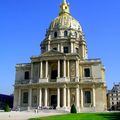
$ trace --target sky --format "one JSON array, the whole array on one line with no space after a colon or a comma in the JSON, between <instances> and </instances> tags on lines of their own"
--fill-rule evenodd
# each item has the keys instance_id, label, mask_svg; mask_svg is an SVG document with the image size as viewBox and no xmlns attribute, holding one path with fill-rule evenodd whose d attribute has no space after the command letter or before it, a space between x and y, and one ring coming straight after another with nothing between
<instances>
[{"instance_id":1,"label":"sky","mask_svg":"<svg viewBox=\"0 0 120 120\"><path fill-rule=\"evenodd\" d=\"M42 40L43 40L45 36L46 30L49 26L52 20L58 16L59 11L59 7L62 1L63 0L0 0L0 94L12 94L14 90L15 72L15 65L18 63L26 63L30 62L30 57L34 55L40 55L40 44ZM111 89L114 83L120 82L120 75L119 77L120 71L120 32L120 0L66 0L69 2L70 6L71 15L79 21L83 29L85 36L88 48L88 56L90 59L95 58L101 58L102 62L106 69L106 77L107 89Z\"/></svg>"}]
</instances>

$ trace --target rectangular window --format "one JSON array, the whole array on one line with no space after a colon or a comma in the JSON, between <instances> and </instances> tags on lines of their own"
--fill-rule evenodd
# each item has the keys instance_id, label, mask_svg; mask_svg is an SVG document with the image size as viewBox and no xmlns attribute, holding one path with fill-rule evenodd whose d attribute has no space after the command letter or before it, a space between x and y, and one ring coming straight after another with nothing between
<instances>
[{"instance_id":1,"label":"rectangular window","mask_svg":"<svg viewBox=\"0 0 120 120\"><path fill-rule=\"evenodd\" d=\"M68 47L64 47L64 53L68 53Z\"/></svg>"},{"instance_id":2,"label":"rectangular window","mask_svg":"<svg viewBox=\"0 0 120 120\"><path fill-rule=\"evenodd\" d=\"M86 77L90 77L90 68L85 68L84 71L84 76Z\"/></svg>"},{"instance_id":3,"label":"rectangular window","mask_svg":"<svg viewBox=\"0 0 120 120\"><path fill-rule=\"evenodd\" d=\"M85 103L91 103L91 92L89 91L85 91Z\"/></svg>"},{"instance_id":4,"label":"rectangular window","mask_svg":"<svg viewBox=\"0 0 120 120\"><path fill-rule=\"evenodd\" d=\"M29 71L26 71L24 75L24 79L29 79Z\"/></svg>"},{"instance_id":5,"label":"rectangular window","mask_svg":"<svg viewBox=\"0 0 120 120\"><path fill-rule=\"evenodd\" d=\"M23 95L23 102L24 104L28 104L28 92L24 92Z\"/></svg>"}]
</instances>

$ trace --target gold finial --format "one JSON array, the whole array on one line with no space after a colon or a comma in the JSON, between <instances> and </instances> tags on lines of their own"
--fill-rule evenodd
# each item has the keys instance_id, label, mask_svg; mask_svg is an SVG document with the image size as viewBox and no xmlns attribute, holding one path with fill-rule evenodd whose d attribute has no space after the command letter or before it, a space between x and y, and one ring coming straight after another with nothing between
<instances>
[{"instance_id":1,"label":"gold finial","mask_svg":"<svg viewBox=\"0 0 120 120\"><path fill-rule=\"evenodd\" d=\"M69 4L65 1L67 0L63 0L63 1L60 7L60 11L59 15L63 14L64 13L70 14L69 8Z\"/></svg>"}]
</instances>

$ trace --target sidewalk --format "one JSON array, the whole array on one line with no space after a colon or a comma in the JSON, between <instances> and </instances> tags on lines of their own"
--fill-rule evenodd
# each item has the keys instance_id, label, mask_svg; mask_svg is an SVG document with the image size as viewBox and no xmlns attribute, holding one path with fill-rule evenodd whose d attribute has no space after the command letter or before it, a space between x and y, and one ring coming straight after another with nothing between
<instances>
[{"instance_id":1,"label":"sidewalk","mask_svg":"<svg viewBox=\"0 0 120 120\"><path fill-rule=\"evenodd\" d=\"M17 111L5 112L0 112L0 120L28 120L30 118L40 117L45 116L56 115L63 114L67 114L65 112L61 112L54 110L46 110L42 111L43 110L39 111L40 112L36 113L32 111L28 112L29 111L15 112Z\"/></svg>"}]
</instances>

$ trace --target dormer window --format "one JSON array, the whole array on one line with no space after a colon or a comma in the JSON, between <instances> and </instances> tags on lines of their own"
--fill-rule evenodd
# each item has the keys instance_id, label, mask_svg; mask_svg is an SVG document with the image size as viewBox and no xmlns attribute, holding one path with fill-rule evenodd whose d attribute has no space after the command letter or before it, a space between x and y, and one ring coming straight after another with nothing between
<instances>
[{"instance_id":1,"label":"dormer window","mask_svg":"<svg viewBox=\"0 0 120 120\"><path fill-rule=\"evenodd\" d=\"M67 37L68 36L68 32L66 31L64 31L64 37Z\"/></svg>"},{"instance_id":2,"label":"dormer window","mask_svg":"<svg viewBox=\"0 0 120 120\"><path fill-rule=\"evenodd\" d=\"M54 36L56 39L57 35L57 32L54 32Z\"/></svg>"}]
</instances>

